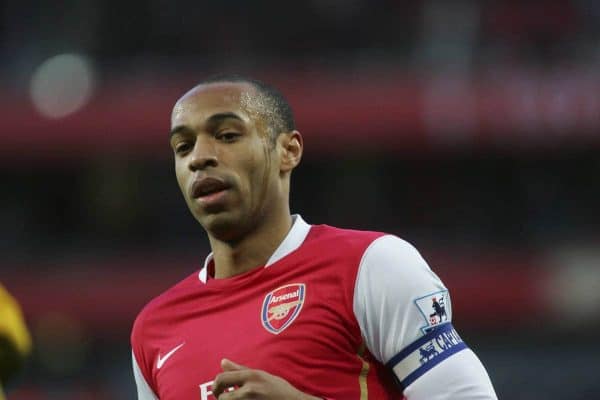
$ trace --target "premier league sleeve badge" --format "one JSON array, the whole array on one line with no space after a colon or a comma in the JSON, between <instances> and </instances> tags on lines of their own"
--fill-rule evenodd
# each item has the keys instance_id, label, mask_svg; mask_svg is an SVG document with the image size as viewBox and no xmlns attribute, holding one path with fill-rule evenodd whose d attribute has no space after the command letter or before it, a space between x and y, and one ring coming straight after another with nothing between
<instances>
[{"instance_id":1,"label":"premier league sleeve badge","mask_svg":"<svg viewBox=\"0 0 600 400\"><path fill-rule=\"evenodd\" d=\"M451 322L451 304L448 290L443 290L420 297L414 300L414 302L427 324L420 328L425 334L435 327L446 324Z\"/></svg>"}]
</instances>

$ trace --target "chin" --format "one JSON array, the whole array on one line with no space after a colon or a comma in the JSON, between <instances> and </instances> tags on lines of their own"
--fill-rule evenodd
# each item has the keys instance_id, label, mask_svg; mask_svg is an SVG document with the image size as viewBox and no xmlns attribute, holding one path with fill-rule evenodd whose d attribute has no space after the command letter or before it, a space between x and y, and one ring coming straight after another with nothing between
<instances>
[{"instance_id":1,"label":"chin","mask_svg":"<svg viewBox=\"0 0 600 400\"><path fill-rule=\"evenodd\" d=\"M218 213L213 213L206 215L198 216L197 219L210 236L222 241L233 241L240 237L244 230L242 217L231 212L220 212Z\"/></svg>"}]
</instances>

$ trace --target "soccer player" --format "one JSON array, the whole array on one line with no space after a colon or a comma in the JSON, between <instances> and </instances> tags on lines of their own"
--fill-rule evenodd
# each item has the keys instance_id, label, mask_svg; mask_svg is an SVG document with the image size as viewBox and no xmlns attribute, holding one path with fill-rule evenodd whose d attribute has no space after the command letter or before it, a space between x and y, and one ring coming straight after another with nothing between
<instances>
[{"instance_id":1,"label":"soccer player","mask_svg":"<svg viewBox=\"0 0 600 400\"><path fill-rule=\"evenodd\" d=\"M5 383L17 373L31 350L31 339L24 320L21 310L17 302L1 284L0 287L0 400L4 399L2 388L2 383Z\"/></svg>"},{"instance_id":2,"label":"soccer player","mask_svg":"<svg viewBox=\"0 0 600 400\"><path fill-rule=\"evenodd\" d=\"M261 82L234 76L221 76L203 82L179 98L172 111L170 144L174 155L176 178L190 211L207 233L212 251L200 269L150 302L136 318L131 336L133 364L139 399L185 400L282 399L399 399L420 400L465 399L497 399L484 367L451 325L452 312L449 292L413 246L398 237L382 233L340 229L325 225L311 225L289 211L290 175L301 159L304 141L295 126L290 106L277 90Z\"/></svg>"}]
</instances>

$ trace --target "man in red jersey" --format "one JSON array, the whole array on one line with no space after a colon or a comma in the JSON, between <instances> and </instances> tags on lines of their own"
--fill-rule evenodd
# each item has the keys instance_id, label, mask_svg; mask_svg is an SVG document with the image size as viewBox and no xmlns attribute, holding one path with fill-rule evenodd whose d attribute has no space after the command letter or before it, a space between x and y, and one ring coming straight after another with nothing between
<instances>
[{"instance_id":1,"label":"man in red jersey","mask_svg":"<svg viewBox=\"0 0 600 400\"><path fill-rule=\"evenodd\" d=\"M299 164L303 149L302 137L295 127L291 108L279 92L263 83L234 76L222 76L202 82L178 100L172 112L170 144L174 153L176 177L190 211L206 231L213 251L200 269L149 303L136 318L131 338L134 373L140 399L184 400L283 399L403 399L415 400L470 399L497 399L484 367L451 325L452 309L448 291L413 246L399 238L382 233L346 230L323 225L310 225L289 210L290 173Z\"/></svg>"}]
</instances>

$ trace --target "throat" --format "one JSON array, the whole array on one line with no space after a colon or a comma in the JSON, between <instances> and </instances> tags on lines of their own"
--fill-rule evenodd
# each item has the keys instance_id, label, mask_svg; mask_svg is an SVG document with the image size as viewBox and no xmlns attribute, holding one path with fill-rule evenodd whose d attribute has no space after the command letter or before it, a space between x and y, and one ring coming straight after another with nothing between
<instances>
[{"instance_id":1,"label":"throat","mask_svg":"<svg viewBox=\"0 0 600 400\"><path fill-rule=\"evenodd\" d=\"M218 279L230 278L250 271L254 269L264 267L271 254L265 255L257 249L250 249L253 251L243 251L239 249L232 250L213 247L213 262L212 271L208 270L213 278Z\"/></svg>"},{"instance_id":2,"label":"throat","mask_svg":"<svg viewBox=\"0 0 600 400\"><path fill-rule=\"evenodd\" d=\"M212 239L210 240L213 253L214 268L212 276L216 279L228 278L245 273L256 268L260 268L264 267L288 234L292 224L290 215L288 222L280 226L271 226L271 229L262 231L258 230L240 240L235 243L229 243Z\"/></svg>"}]
</instances>

